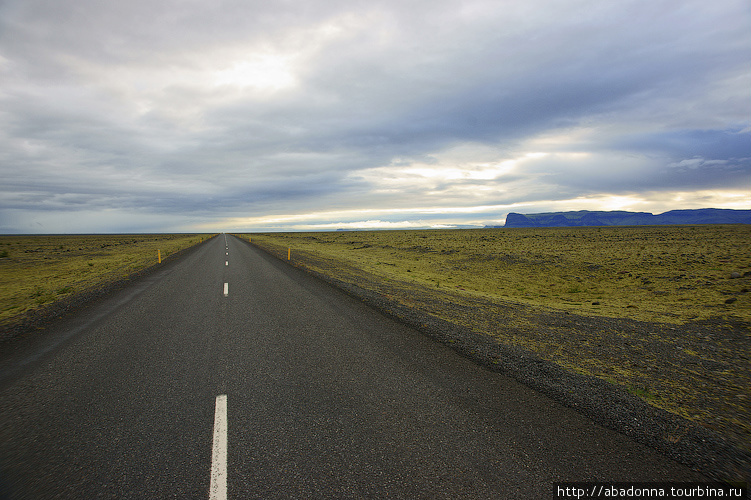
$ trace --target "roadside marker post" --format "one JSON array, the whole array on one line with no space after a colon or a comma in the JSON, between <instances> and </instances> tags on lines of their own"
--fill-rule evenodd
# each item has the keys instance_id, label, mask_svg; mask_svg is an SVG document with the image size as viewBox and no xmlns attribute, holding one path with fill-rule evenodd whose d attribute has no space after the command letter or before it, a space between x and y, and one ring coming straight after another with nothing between
<instances>
[{"instance_id":1,"label":"roadside marker post","mask_svg":"<svg viewBox=\"0 0 751 500\"><path fill-rule=\"evenodd\" d=\"M288 260L291 260L291 247L288 247Z\"/></svg>"},{"instance_id":2,"label":"roadside marker post","mask_svg":"<svg viewBox=\"0 0 751 500\"><path fill-rule=\"evenodd\" d=\"M161 257L161 253L159 249L158 250L158 263L161 263L162 261Z\"/></svg>"}]
</instances>

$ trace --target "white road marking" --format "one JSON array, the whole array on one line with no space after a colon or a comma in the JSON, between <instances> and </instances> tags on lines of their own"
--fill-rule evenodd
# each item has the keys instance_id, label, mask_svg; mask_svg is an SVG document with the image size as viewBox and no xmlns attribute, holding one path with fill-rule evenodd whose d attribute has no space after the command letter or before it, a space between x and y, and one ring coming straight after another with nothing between
<instances>
[{"instance_id":1,"label":"white road marking","mask_svg":"<svg viewBox=\"0 0 751 500\"><path fill-rule=\"evenodd\" d=\"M226 281L224 284L224 290L223 290L225 298L227 295L228 297L228 284Z\"/></svg>"},{"instance_id":2,"label":"white road marking","mask_svg":"<svg viewBox=\"0 0 751 500\"><path fill-rule=\"evenodd\" d=\"M216 396L212 456L210 491L209 500L227 500L227 432L228 428L227 413L227 394Z\"/></svg>"},{"instance_id":3,"label":"white road marking","mask_svg":"<svg viewBox=\"0 0 751 500\"><path fill-rule=\"evenodd\" d=\"M225 266L228 266L228 261L225 261Z\"/></svg>"}]
</instances>

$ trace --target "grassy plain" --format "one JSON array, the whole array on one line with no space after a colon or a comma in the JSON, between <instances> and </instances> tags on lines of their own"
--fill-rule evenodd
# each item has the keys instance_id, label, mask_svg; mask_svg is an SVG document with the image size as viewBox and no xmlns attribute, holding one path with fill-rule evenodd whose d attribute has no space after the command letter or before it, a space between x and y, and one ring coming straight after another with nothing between
<instances>
[{"instance_id":1,"label":"grassy plain","mask_svg":"<svg viewBox=\"0 0 751 500\"><path fill-rule=\"evenodd\" d=\"M241 236L285 260L290 247L293 262L336 279L373 290L397 302L494 337L500 343L522 347L569 370L602 379L623 388L648 403L684 417L728 437L741 448L751 451L751 394L748 383L751 378L751 225L698 226L554 228L246 234ZM682 439L680 428L663 437L669 441Z\"/></svg>"},{"instance_id":2,"label":"grassy plain","mask_svg":"<svg viewBox=\"0 0 751 500\"><path fill-rule=\"evenodd\" d=\"M176 252L200 242L208 235L184 234L155 234L143 235L0 235L0 324L6 324L22 314L43 307L47 304L128 276L137 271L158 263L158 250L163 259Z\"/></svg>"},{"instance_id":3,"label":"grassy plain","mask_svg":"<svg viewBox=\"0 0 751 500\"><path fill-rule=\"evenodd\" d=\"M730 278L733 272L742 274L751 270L751 225L689 226L503 229L339 232L317 233L274 233L254 236L257 243L286 247L342 262L390 279L408 280L425 286L459 291L465 294L502 299L589 315L625 318L681 324L687 321L719 317L751 321L751 280Z\"/></svg>"}]
</instances>

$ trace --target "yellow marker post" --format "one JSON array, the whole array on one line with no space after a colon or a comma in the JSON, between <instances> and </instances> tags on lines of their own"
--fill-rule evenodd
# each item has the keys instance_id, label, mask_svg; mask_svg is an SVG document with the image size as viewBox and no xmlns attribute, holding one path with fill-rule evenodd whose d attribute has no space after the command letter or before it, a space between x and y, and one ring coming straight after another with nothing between
<instances>
[{"instance_id":1,"label":"yellow marker post","mask_svg":"<svg viewBox=\"0 0 751 500\"><path fill-rule=\"evenodd\" d=\"M158 263L161 263L162 261L161 257L161 253L159 249L158 250Z\"/></svg>"},{"instance_id":2,"label":"yellow marker post","mask_svg":"<svg viewBox=\"0 0 751 500\"><path fill-rule=\"evenodd\" d=\"M291 256L291 248L288 248L288 260L290 260Z\"/></svg>"}]
</instances>

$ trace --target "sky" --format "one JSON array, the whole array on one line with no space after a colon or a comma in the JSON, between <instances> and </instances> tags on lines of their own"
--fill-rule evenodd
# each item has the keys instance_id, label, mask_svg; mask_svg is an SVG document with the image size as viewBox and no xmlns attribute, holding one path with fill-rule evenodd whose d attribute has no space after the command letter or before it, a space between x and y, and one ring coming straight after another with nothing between
<instances>
[{"instance_id":1,"label":"sky","mask_svg":"<svg viewBox=\"0 0 751 500\"><path fill-rule=\"evenodd\" d=\"M0 0L0 233L73 233L262 231L474 227L503 224L507 214L578 210L630 210L656 213L686 208L751 208L751 4L746 0L492 0L291 1L287 0Z\"/></svg>"}]
</instances>

